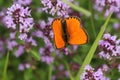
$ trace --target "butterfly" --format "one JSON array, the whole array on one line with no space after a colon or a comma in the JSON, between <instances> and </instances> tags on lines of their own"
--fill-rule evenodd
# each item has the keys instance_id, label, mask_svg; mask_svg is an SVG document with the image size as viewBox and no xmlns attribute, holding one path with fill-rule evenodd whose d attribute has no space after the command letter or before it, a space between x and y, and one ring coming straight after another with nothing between
<instances>
[{"instance_id":1,"label":"butterfly","mask_svg":"<svg viewBox=\"0 0 120 80\"><path fill-rule=\"evenodd\" d=\"M64 48L67 44L76 45L84 44L88 42L88 36L86 32L82 26L81 27L81 22L79 18L74 16L70 16L72 17L62 18L55 18L52 23L52 27L54 36L54 39L55 45L57 49Z\"/></svg>"}]
</instances>

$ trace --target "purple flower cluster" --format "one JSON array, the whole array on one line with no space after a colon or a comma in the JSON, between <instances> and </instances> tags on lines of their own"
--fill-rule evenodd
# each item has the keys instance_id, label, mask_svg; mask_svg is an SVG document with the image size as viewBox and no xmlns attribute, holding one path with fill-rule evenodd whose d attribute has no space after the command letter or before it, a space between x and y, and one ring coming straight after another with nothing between
<instances>
[{"instance_id":1,"label":"purple flower cluster","mask_svg":"<svg viewBox=\"0 0 120 80\"><path fill-rule=\"evenodd\" d=\"M25 49L28 50L33 46L37 46L36 41L31 37L26 39L25 41L26 42L22 44L18 44L16 41L16 37L15 36L16 32L11 32L10 35L11 36L7 39L5 41L6 44L8 49L11 51L15 49L16 49L15 53L14 53L17 58L19 57L24 53Z\"/></svg>"},{"instance_id":2,"label":"purple flower cluster","mask_svg":"<svg viewBox=\"0 0 120 80\"><path fill-rule=\"evenodd\" d=\"M120 39L117 40L116 38L118 37L114 35L115 36L111 36L110 34L104 34L103 39L104 40L100 40L99 43L100 49L103 51L99 52L99 57L102 58L109 60L110 60L114 57L119 57L120 55Z\"/></svg>"},{"instance_id":3,"label":"purple flower cluster","mask_svg":"<svg viewBox=\"0 0 120 80\"><path fill-rule=\"evenodd\" d=\"M69 73L66 69L65 71L65 68L63 64L59 64L59 65L53 67L53 72L57 70L58 70L56 74L52 75L52 80L62 80L64 76L65 77L69 78Z\"/></svg>"},{"instance_id":4,"label":"purple flower cluster","mask_svg":"<svg viewBox=\"0 0 120 80\"><path fill-rule=\"evenodd\" d=\"M47 13L52 14L50 15L55 15L56 14L58 16L68 16L68 12L67 12L70 7L64 3L60 0L41 0L41 2L43 5L44 6L43 10ZM74 0L67 0L71 2Z\"/></svg>"},{"instance_id":5,"label":"purple flower cluster","mask_svg":"<svg viewBox=\"0 0 120 80\"><path fill-rule=\"evenodd\" d=\"M48 64L52 63L54 59L51 55L51 54L54 50L53 46L51 42L52 38L53 38L53 34L52 30L51 25L53 18L48 18L48 21L46 22L43 20L39 21L39 22L37 25L36 23L37 31L33 32L32 35L38 37L38 38L42 38L44 42L45 45L44 48L42 47L39 48L39 52L41 56L41 60L42 62L46 62Z\"/></svg>"},{"instance_id":6,"label":"purple flower cluster","mask_svg":"<svg viewBox=\"0 0 120 80\"><path fill-rule=\"evenodd\" d=\"M18 4L26 6L26 5L30 5L32 1L33 0L14 0L14 4Z\"/></svg>"},{"instance_id":7,"label":"purple flower cluster","mask_svg":"<svg viewBox=\"0 0 120 80\"><path fill-rule=\"evenodd\" d=\"M80 80L111 80L109 78L105 77L103 72L102 69L98 69L97 71L94 71L94 67L93 69L90 65L86 65L84 71L80 77Z\"/></svg>"},{"instance_id":8,"label":"purple flower cluster","mask_svg":"<svg viewBox=\"0 0 120 80\"><path fill-rule=\"evenodd\" d=\"M34 22L33 23L33 18L31 18L31 16L30 12L31 12L28 7L25 8L19 4L13 4L9 9L8 7L7 16L6 15L5 20L7 28L10 28L15 30L19 29L18 30L20 33L19 37L22 41L23 40L27 38L27 32L29 32L29 30L33 28Z\"/></svg>"},{"instance_id":9,"label":"purple flower cluster","mask_svg":"<svg viewBox=\"0 0 120 80\"><path fill-rule=\"evenodd\" d=\"M103 11L101 10L106 9L105 16L108 16L110 12L120 12L120 0L95 0L95 3L94 8L99 11Z\"/></svg>"},{"instance_id":10,"label":"purple flower cluster","mask_svg":"<svg viewBox=\"0 0 120 80\"><path fill-rule=\"evenodd\" d=\"M49 64L52 63L54 59L51 55L51 52L54 51L49 48L51 47L47 47L45 48L41 48L40 47L39 52L42 57L41 56L41 61L47 63L45 64Z\"/></svg>"}]
</instances>

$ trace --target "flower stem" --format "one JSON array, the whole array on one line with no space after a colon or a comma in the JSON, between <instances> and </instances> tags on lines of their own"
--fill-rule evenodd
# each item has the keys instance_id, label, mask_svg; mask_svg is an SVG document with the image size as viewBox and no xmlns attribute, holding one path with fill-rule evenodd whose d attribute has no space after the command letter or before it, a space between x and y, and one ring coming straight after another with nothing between
<instances>
[{"instance_id":1,"label":"flower stem","mask_svg":"<svg viewBox=\"0 0 120 80\"><path fill-rule=\"evenodd\" d=\"M8 50L5 63L3 73L3 80L7 80L7 70L9 59L9 52Z\"/></svg>"},{"instance_id":2,"label":"flower stem","mask_svg":"<svg viewBox=\"0 0 120 80\"><path fill-rule=\"evenodd\" d=\"M52 78L52 68L53 64L52 62L49 66L49 69L48 80L51 80Z\"/></svg>"},{"instance_id":3,"label":"flower stem","mask_svg":"<svg viewBox=\"0 0 120 80\"><path fill-rule=\"evenodd\" d=\"M91 16L91 13L87 10L83 9L85 8L79 7L70 2L66 0L61 0L68 5L75 10L76 10L87 16Z\"/></svg>"},{"instance_id":4,"label":"flower stem","mask_svg":"<svg viewBox=\"0 0 120 80\"><path fill-rule=\"evenodd\" d=\"M84 68L88 63L89 65L91 61L95 51L97 47L98 43L102 36L105 30L110 19L112 14L112 12L111 12L105 22L101 28L100 32L99 32L97 37L96 38L96 39L93 44L88 53L83 63L82 64L82 65L79 70L75 80L80 80L80 76L84 70Z\"/></svg>"}]
</instances>

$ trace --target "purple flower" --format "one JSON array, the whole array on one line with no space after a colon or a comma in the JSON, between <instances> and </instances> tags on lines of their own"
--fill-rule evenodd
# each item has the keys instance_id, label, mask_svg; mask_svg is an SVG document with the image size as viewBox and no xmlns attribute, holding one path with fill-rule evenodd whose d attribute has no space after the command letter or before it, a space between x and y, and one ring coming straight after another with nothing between
<instances>
[{"instance_id":1,"label":"purple flower","mask_svg":"<svg viewBox=\"0 0 120 80\"><path fill-rule=\"evenodd\" d=\"M64 67L61 63L58 67L59 70L64 70Z\"/></svg>"},{"instance_id":2,"label":"purple flower","mask_svg":"<svg viewBox=\"0 0 120 80\"><path fill-rule=\"evenodd\" d=\"M117 36L112 36L109 34L104 34L103 38L104 39L99 41L99 45L101 50L101 52L99 52L99 54L100 58L104 58L105 59L110 60L114 57L119 57L120 55L120 39L117 40L117 38L116 40Z\"/></svg>"},{"instance_id":3,"label":"purple flower","mask_svg":"<svg viewBox=\"0 0 120 80\"><path fill-rule=\"evenodd\" d=\"M68 48L64 48L63 51L67 56L69 53L69 49Z\"/></svg>"},{"instance_id":4,"label":"purple flower","mask_svg":"<svg viewBox=\"0 0 120 80\"><path fill-rule=\"evenodd\" d=\"M13 46L14 47L18 45L16 41L14 40L7 40L7 47L9 50L13 50Z\"/></svg>"},{"instance_id":5,"label":"purple flower","mask_svg":"<svg viewBox=\"0 0 120 80\"><path fill-rule=\"evenodd\" d=\"M52 44L49 39L48 37L45 37L43 38L46 46L52 46Z\"/></svg>"},{"instance_id":6,"label":"purple flower","mask_svg":"<svg viewBox=\"0 0 120 80\"><path fill-rule=\"evenodd\" d=\"M53 62L54 58L50 56L42 56L41 59L42 62L46 62L47 65L48 63L48 65Z\"/></svg>"},{"instance_id":7,"label":"purple flower","mask_svg":"<svg viewBox=\"0 0 120 80\"><path fill-rule=\"evenodd\" d=\"M1 22L4 26L5 24L5 18L7 9L6 8L2 8L2 10L0 12L0 24Z\"/></svg>"},{"instance_id":8,"label":"purple flower","mask_svg":"<svg viewBox=\"0 0 120 80\"><path fill-rule=\"evenodd\" d=\"M23 71L25 70L25 68L23 64L19 64L18 70Z\"/></svg>"},{"instance_id":9,"label":"purple flower","mask_svg":"<svg viewBox=\"0 0 120 80\"><path fill-rule=\"evenodd\" d=\"M64 3L60 0L41 0L41 4L42 3L44 7L43 10L47 13L52 14L50 15L55 15L56 14L58 16L67 16L68 14L68 12L67 12L70 7ZM71 2L73 1L71 0L67 0Z\"/></svg>"},{"instance_id":10,"label":"purple flower","mask_svg":"<svg viewBox=\"0 0 120 80\"><path fill-rule=\"evenodd\" d=\"M24 53L24 46L19 46L17 50L15 52L15 56L18 58L20 56Z\"/></svg>"},{"instance_id":11,"label":"purple flower","mask_svg":"<svg viewBox=\"0 0 120 80\"><path fill-rule=\"evenodd\" d=\"M16 32L11 32L10 35L10 39L15 39Z\"/></svg>"},{"instance_id":12,"label":"purple flower","mask_svg":"<svg viewBox=\"0 0 120 80\"><path fill-rule=\"evenodd\" d=\"M113 28L117 30L118 29L120 28L120 24L117 22L113 24Z\"/></svg>"},{"instance_id":13,"label":"purple flower","mask_svg":"<svg viewBox=\"0 0 120 80\"><path fill-rule=\"evenodd\" d=\"M24 41L27 43L33 46L37 46L37 44L35 40L31 37L29 38L28 38Z\"/></svg>"},{"instance_id":14,"label":"purple flower","mask_svg":"<svg viewBox=\"0 0 120 80\"><path fill-rule=\"evenodd\" d=\"M96 1L95 4L94 8L99 11L103 11L101 10L106 9L105 16L108 16L110 12L116 12L114 13L120 12L120 0L94 0Z\"/></svg>"},{"instance_id":15,"label":"purple flower","mask_svg":"<svg viewBox=\"0 0 120 80\"><path fill-rule=\"evenodd\" d=\"M40 20L36 26L38 28L37 31L36 31L31 34L37 37L42 38L43 38L46 44L50 42L50 41L53 37L53 32L51 26L51 24L53 20L54 19L49 17L47 22L43 21L45 20Z\"/></svg>"},{"instance_id":16,"label":"purple flower","mask_svg":"<svg viewBox=\"0 0 120 80\"><path fill-rule=\"evenodd\" d=\"M98 69L97 71L93 73L94 79L95 80L104 80L103 75L103 73L101 69Z\"/></svg>"},{"instance_id":17,"label":"purple flower","mask_svg":"<svg viewBox=\"0 0 120 80\"><path fill-rule=\"evenodd\" d=\"M64 74L66 77L70 77L69 74L70 73L66 70L64 73Z\"/></svg>"},{"instance_id":18,"label":"purple flower","mask_svg":"<svg viewBox=\"0 0 120 80\"><path fill-rule=\"evenodd\" d=\"M32 32L32 35L37 37L42 38L44 36L42 31L36 30L38 31Z\"/></svg>"},{"instance_id":19,"label":"purple flower","mask_svg":"<svg viewBox=\"0 0 120 80\"><path fill-rule=\"evenodd\" d=\"M30 12L31 12L28 7L25 8L19 4L14 4L9 8L8 9L6 18L5 16L5 21L8 29L9 28L16 30L18 29L18 30L21 34L19 36L20 39L22 40L27 38L27 32L29 32L30 28L31 30L34 24L33 22L33 18L31 18ZM18 27L20 28L17 28Z\"/></svg>"},{"instance_id":20,"label":"purple flower","mask_svg":"<svg viewBox=\"0 0 120 80\"><path fill-rule=\"evenodd\" d=\"M101 69L99 69L95 71L94 68L93 69L90 65L86 65L84 71L80 77L81 80L110 80L110 79L104 76L104 74Z\"/></svg>"},{"instance_id":21,"label":"purple flower","mask_svg":"<svg viewBox=\"0 0 120 80\"><path fill-rule=\"evenodd\" d=\"M120 13L118 13L117 16L118 19L120 19Z\"/></svg>"},{"instance_id":22,"label":"purple flower","mask_svg":"<svg viewBox=\"0 0 120 80\"><path fill-rule=\"evenodd\" d=\"M56 80L56 76L54 75L52 75L52 79L50 80Z\"/></svg>"},{"instance_id":23,"label":"purple flower","mask_svg":"<svg viewBox=\"0 0 120 80\"><path fill-rule=\"evenodd\" d=\"M49 65L51 63L55 60L54 59L51 55L51 54L53 50L51 52L51 48L49 47L44 47L46 48L41 48L40 47L39 52L41 55L41 61L44 62Z\"/></svg>"},{"instance_id":24,"label":"purple flower","mask_svg":"<svg viewBox=\"0 0 120 80\"><path fill-rule=\"evenodd\" d=\"M73 50L77 50L78 46L77 45L73 45L72 48Z\"/></svg>"},{"instance_id":25,"label":"purple flower","mask_svg":"<svg viewBox=\"0 0 120 80\"><path fill-rule=\"evenodd\" d=\"M19 35L19 39L23 40L27 39L27 34L26 33L22 33Z\"/></svg>"},{"instance_id":26,"label":"purple flower","mask_svg":"<svg viewBox=\"0 0 120 80\"><path fill-rule=\"evenodd\" d=\"M26 69L31 67L31 64L27 63L25 63L25 67Z\"/></svg>"},{"instance_id":27,"label":"purple flower","mask_svg":"<svg viewBox=\"0 0 120 80\"><path fill-rule=\"evenodd\" d=\"M32 1L33 0L14 0L14 4L18 4L26 6L26 5L30 5Z\"/></svg>"},{"instance_id":28,"label":"purple flower","mask_svg":"<svg viewBox=\"0 0 120 80\"><path fill-rule=\"evenodd\" d=\"M44 51L45 49L41 47L40 49L39 47L39 52L42 56L44 53Z\"/></svg>"},{"instance_id":29,"label":"purple flower","mask_svg":"<svg viewBox=\"0 0 120 80\"><path fill-rule=\"evenodd\" d=\"M107 66L109 65L104 64L103 66L102 64L102 69L101 67L102 71L106 72L110 70L111 69Z\"/></svg>"},{"instance_id":30,"label":"purple flower","mask_svg":"<svg viewBox=\"0 0 120 80\"><path fill-rule=\"evenodd\" d=\"M31 64L27 63L21 63L20 65L19 63L18 70L23 71L26 69L30 68L31 66Z\"/></svg>"}]
</instances>

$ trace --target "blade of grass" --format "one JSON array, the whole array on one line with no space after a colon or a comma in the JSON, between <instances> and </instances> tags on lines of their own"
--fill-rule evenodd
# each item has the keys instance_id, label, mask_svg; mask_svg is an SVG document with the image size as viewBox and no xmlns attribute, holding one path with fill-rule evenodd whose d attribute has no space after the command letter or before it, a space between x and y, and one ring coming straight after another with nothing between
<instances>
[{"instance_id":1,"label":"blade of grass","mask_svg":"<svg viewBox=\"0 0 120 80\"><path fill-rule=\"evenodd\" d=\"M3 80L7 80L7 69L9 61L9 52L8 50L7 54L4 67L3 72Z\"/></svg>"},{"instance_id":2,"label":"blade of grass","mask_svg":"<svg viewBox=\"0 0 120 80\"><path fill-rule=\"evenodd\" d=\"M61 0L68 5L75 10L76 10L87 16L91 16L91 13L87 10L83 9L85 8L79 7L66 0Z\"/></svg>"},{"instance_id":3,"label":"blade of grass","mask_svg":"<svg viewBox=\"0 0 120 80\"><path fill-rule=\"evenodd\" d=\"M111 12L105 22L101 28L100 32L99 32L97 37L89 51L83 63L82 62L82 66L81 66L75 79L76 80L80 80L80 76L84 70L84 68L88 63L89 65L91 61L95 51L97 47L98 43L102 36L106 28L109 21L111 17L112 13Z\"/></svg>"}]
</instances>

